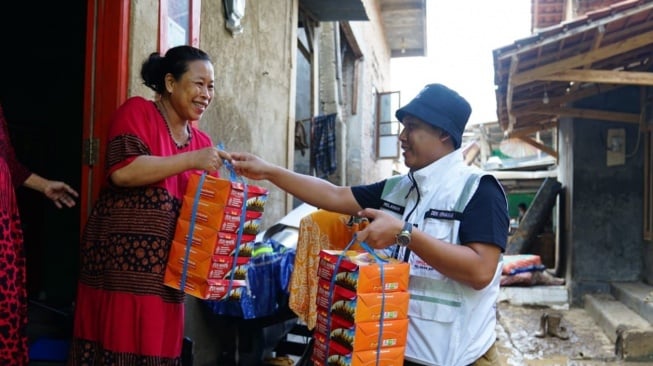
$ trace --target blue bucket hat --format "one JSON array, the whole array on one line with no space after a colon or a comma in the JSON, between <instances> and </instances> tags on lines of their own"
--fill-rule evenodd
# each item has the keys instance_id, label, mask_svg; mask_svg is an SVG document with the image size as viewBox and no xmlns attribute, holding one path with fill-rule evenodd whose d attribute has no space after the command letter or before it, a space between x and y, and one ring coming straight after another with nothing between
<instances>
[{"instance_id":1,"label":"blue bucket hat","mask_svg":"<svg viewBox=\"0 0 653 366\"><path fill-rule=\"evenodd\" d=\"M441 84L427 84L416 97L411 100L408 104L397 110L395 114L397 119L402 123L404 117L408 114L413 116L435 127L442 129L450 135L457 150L460 146L464 129L471 113L471 107L469 103L456 92Z\"/></svg>"}]
</instances>

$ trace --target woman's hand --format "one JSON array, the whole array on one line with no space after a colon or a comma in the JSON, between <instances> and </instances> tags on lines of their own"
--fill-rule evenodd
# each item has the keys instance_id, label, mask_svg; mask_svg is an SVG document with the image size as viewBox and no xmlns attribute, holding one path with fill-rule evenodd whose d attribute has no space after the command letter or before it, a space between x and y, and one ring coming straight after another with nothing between
<instances>
[{"instance_id":1,"label":"woman's hand","mask_svg":"<svg viewBox=\"0 0 653 366\"><path fill-rule=\"evenodd\" d=\"M48 198L53 201L56 207L61 208L65 205L65 206L70 208L76 205L75 199L78 198L78 193L72 188L64 182L58 181L46 180L42 193Z\"/></svg>"},{"instance_id":2,"label":"woman's hand","mask_svg":"<svg viewBox=\"0 0 653 366\"><path fill-rule=\"evenodd\" d=\"M209 172L218 171L223 164L223 160L231 161L231 156L227 152L220 150L215 147L209 147L194 151L194 165L196 169L203 170Z\"/></svg>"}]
</instances>

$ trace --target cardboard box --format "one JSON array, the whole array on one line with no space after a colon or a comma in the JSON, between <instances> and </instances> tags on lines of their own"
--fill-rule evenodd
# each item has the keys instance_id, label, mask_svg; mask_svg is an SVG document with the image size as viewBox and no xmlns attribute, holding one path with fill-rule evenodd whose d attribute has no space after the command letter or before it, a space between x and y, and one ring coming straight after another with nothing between
<instances>
[{"instance_id":1,"label":"cardboard box","mask_svg":"<svg viewBox=\"0 0 653 366\"><path fill-rule=\"evenodd\" d=\"M258 234L262 221L260 212L250 211L246 211L245 221L242 221L242 212L241 210L229 207L224 207L224 213L221 220L221 223L218 227L219 231L237 233L241 225L243 226L243 234L254 235Z\"/></svg>"},{"instance_id":2,"label":"cardboard box","mask_svg":"<svg viewBox=\"0 0 653 366\"><path fill-rule=\"evenodd\" d=\"M234 272L233 280L245 280L247 275L249 261L250 257L240 257L236 258L231 256L214 256L213 257L208 275L208 278L213 279L231 279L232 272ZM234 259L237 261L234 269Z\"/></svg>"},{"instance_id":3,"label":"cardboard box","mask_svg":"<svg viewBox=\"0 0 653 366\"><path fill-rule=\"evenodd\" d=\"M366 252L355 251L321 250L318 268L318 276L330 283L334 275L336 284L357 293L387 292L404 291L408 291L409 273L409 264L405 263L393 258L384 258L388 261L383 264L383 285L381 282L381 264L377 263L373 256ZM338 261L340 261L337 269L335 268Z\"/></svg>"},{"instance_id":4,"label":"cardboard box","mask_svg":"<svg viewBox=\"0 0 653 366\"><path fill-rule=\"evenodd\" d=\"M195 224L193 230L191 243L193 247L208 253L213 253L215 250L216 242L218 238L218 233L217 229L201 225ZM181 218L177 220L173 241L185 244L187 243L191 224L188 220Z\"/></svg>"},{"instance_id":5,"label":"cardboard box","mask_svg":"<svg viewBox=\"0 0 653 366\"><path fill-rule=\"evenodd\" d=\"M353 324L337 316L330 315L325 309L318 308L315 334L329 334L329 339L352 351L376 349L379 341L378 336L382 330L381 347L400 347L405 346L408 328L408 319L388 320L384 320L382 329L379 321L362 322Z\"/></svg>"},{"instance_id":6,"label":"cardboard box","mask_svg":"<svg viewBox=\"0 0 653 366\"><path fill-rule=\"evenodd\" d=\"M200 199L197 203L197 207L195 219L196 224L200 224L212 228L218 228L221 224L224 210L224 206L216 203ZM181 208L179 218L190 221L192 217L192 211L194 204L194 197L185 195L183 199Z\"/></svg>"},{"instance_id":7,"label":"cardboard box","mask_svg":"<svg viewBox=\"0 0 653 366\"><path fill-rule=\"evenodd\" d=\"M242 210L237 208L221 206L216 204L199 200L198 207L195 218L195 223L210 228L225 232L237 233L242 221ZM260 228L262 213L249 210L245 212L245 219L243 229L244 234L254 235L258 234ZM184 220L190 222L192 215L193 199L186 196L182 205L178 220Z\"/></svg>"},{"instance_id":8,"label":"cardboard box","mask_svg":"<svg viewBox=\"0 0 653 366\"><path fill-rule=\"evenodd\" d=\"M234 255L238 237L237 233L220 232L213 228L210 228L203 225L196 224L194 227L192 240L191 242L193 247L208 254L223 255ZM188 233L190 229L190 222L180 218L177 222L174 238L173 240L180 243L186 244L188 240ZM243 234L241 238L241 243L239 249L239 256L251 257L251 247L255 241L256 235Z\"/></svg>"},{"instance_id":9,"label":"cardboard box","mask_svg":"<svg viewBox=\"0 0 653 366\"><path fill-rule=\"evenodd\" d=\"M247 184L247 202L244 202L244 184L239 182L232 182L228 180L207 175L204 180L200 194L200 199L209 202L224 206L240 209L244 207L250 211L263 212L265 203L268 195L268 190L259 186ZM186 192L186 195L194 198L202 175L195 173L190 176Z\"/></svg>"},{"instance_id":10,"label":"cardboard box","mask_svg":"<svg viewBox=\"0 0 653 366\"><path fill-rule=\"evenodd\" d=\"M191 246L186 267L187 272L197 277L211 279L230 279L231 273L234 268L234 257L228 256L216 256L197 249ZM179 273L183 271L186 255L186 245L178 242L173 241L167 265ZM244 280L247 272L247 265L250 259L249 257L237 257L234 278L235 279Z\"/></svg>"},{"instance_id":11,"label":"cardboard box","mask_svg":"<svg viewBox=\"0 0 653 366\"><path fill-rule=\"evenodd\" d=\"M232 281L223 279L208 279L199 277L187 272L185 287L183 291L188 294L195 297L206 300L225 300L230 299L241 291L246 285L246 280L236 280ZM164 275L164 285L181 290L181 271L174 268L175 267L168 266ZM227 294L228 290L231 282L231 291Z\"/></svg>"},{"instance_id":12,"label":"cardboard box","mask_svg":"<svg viewBox=\"0 0 653 366\"><path fill-rule=\"evenodd\" d=\"M238 237L237 233L218 232L216 245L213 253L217 255L234 256ZM255 243L256 235L242 234L238 256L251 257L253 244Z\"/></svg>"},{"instance_id":13,"label":"cardboard box","mask_svg":"<svg viewBox=\"0 0 653 366\"><path fill-rule=\"evenodd\" d=\"M403 366L404 360L405 347L390 347L380 349L380 353L377 349L360 351L350 351L335 342L327 340L324 335L316 334L314 337L314 345L311 360L317 365L359 366L375 366L379 365L388 366Z\"/></svg>"},{"instance_id":14,"label":"cardboard box","mask_svg":"<svg viewBox=\"0 0 653 366\"><path fill-rule=\"evenodd\" d=\"M231 281L231 272L237 278L245 277L247 270L245 266L251 256L255 237L259 230L263 211L268 191L261 187L234 182L206 175L200 188L199 185L202 175L194 172L190 177L177 222L172 246L164 276L164 283L168 286L179 289L193 296L204 299L220 300L233 294L237 297L242 291L237 289L246 285L246 281L237 279ZM186 270L185 287L181 289L181 274ZM238 246L238 231L243 234ZM230 257L220 256L228 253ZM234 235L223 235L228 232ZM191 218L195 219L191 226ZM227 294L230 288L232 293Z\"/></svg>"},{"instance_id":15,"label":"cardboard box","mask_svg":"<svg viewBox=\"0 0 653 366\"><path fill-rule=\"evenodd\" d=\"M330 292L330 282L320 279L318 285L316 302L318 307L353 324L354 323L372 321L378 321L381 316L381 310L382 304L384 314L383 318L387 320L400 319L407 319L408 315L409 297L409 293L404 291L400 292L372 293L356 293L338 285L334 285L333 292Z\"/></svg>"}]
</instances>

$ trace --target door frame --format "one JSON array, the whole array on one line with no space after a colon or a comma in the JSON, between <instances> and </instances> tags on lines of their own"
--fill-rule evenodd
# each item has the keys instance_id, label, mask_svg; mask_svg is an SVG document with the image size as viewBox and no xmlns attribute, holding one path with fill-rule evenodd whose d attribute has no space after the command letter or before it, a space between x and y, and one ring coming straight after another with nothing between
<instances>
[{"instance_id":1,"label":"door frame","mask_svg":"<svg viewBox=\"0 0 653 366\"><path fill-rule=\"evenodd\" d=\"M83 143L84 148L81 167L80 228L84 227L93 204L99 195L100 190L104 184L106 142L111 115L127 99L129 60L129 25L131 0L88 0L87 5L86 47L85 63Z\"/></svg>"}]
</instances>

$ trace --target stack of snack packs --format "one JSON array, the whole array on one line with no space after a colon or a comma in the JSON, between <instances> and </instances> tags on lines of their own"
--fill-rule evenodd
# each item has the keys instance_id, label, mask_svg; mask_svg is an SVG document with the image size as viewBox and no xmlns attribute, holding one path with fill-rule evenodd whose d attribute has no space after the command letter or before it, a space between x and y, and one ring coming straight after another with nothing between
<instances>
[{"instance_id":1,"label":"stack of snack packs","mask_svg":"<svg viewBox=\"0 0 653 366\"><path fill-rule=\"evenodd\" d=\"M318 314L314 337L312 360L315 364L351 366L378 365L393 366L402 366L409 321L407 317L409 298L408 288L409 276L409 265L392 258L384 258L382 263L368 252L356 251L321 250L318 271L319 281L317 297Z\"/></svg>"},{"instance_id":2,"label":"stack of snack packs","mask_svg":"<svg viewBox=\"0 0 653 366\"><path fill-rule=\"evenodd\" d=\"M195 173L190 178L179 216L163 282L169 286L180 290L182 275L186 270L186 281L183 291L193 296L207 300L219 300L238 296L246 284L245 276L255 238L258 232L268 191L260 186L248 185L245 199L245 184L205 175L197 203L195 198L201 178L201 174ZM190 225L195 204L196 208L194 225ZM193 229L190 248L187 245L191 228ZM239 231L242 231L240 244L238 240Z\"/></svg>"}]
</instances>

